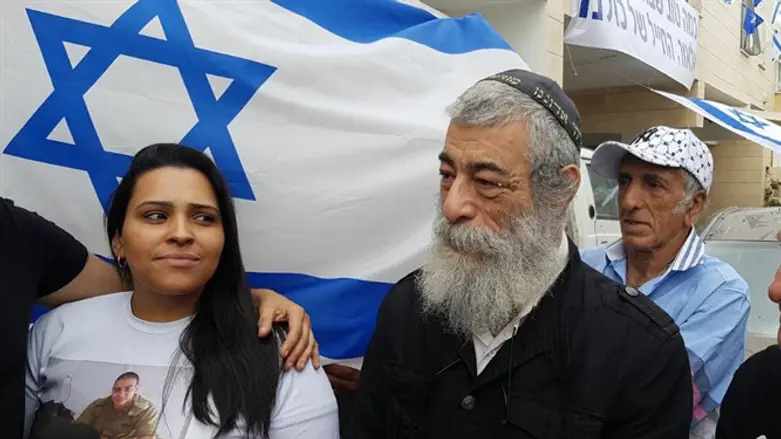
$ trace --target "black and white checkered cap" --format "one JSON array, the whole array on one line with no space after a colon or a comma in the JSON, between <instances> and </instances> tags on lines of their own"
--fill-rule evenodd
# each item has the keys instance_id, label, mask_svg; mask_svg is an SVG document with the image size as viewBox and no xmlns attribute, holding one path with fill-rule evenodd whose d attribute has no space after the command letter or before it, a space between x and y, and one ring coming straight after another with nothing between
<instances>
[{"instance_id":1,"label":"black and white checkered cap","mask_svg":"<svg viewBox=\"0 0 781 439\"><path fill-rule=\"evenodd\" d=\"M637 137L629 144L611 141L603 143L594 151L591 161L592 169L598 174L607 178L617 178L621 162L628 153L646 162L661 166L686 169L696 178L706 191L710 189L712 183L714 164L713 158L709 148L689 129L676 129L664 126L657 126L648 129Z\"/></svg>"}]
</instances>

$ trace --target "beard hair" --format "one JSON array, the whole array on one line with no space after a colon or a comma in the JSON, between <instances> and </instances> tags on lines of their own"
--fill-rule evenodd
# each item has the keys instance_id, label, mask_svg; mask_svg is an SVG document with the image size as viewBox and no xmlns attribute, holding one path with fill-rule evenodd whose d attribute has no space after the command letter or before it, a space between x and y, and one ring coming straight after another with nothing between
<instances>
[{"instance_id":1,"label":"beard hair","mask_svg":"<svg viewBox=\"0 0 781 439\"><path fill-rule=\"evenodd\" d=\"M439 207L434 226L434 240L431 246L428 259L416 280L422 299L423 316L436 316L443 319L446 331L468 338L488 331L495 336L522 311L528 313L538 304L561 273L562 266L558 259L559 246L555 243L562 238L566 215L540 210L533 212L522 212L514 216L507 231L500 233L474 228L462 223L448 223Z\"/></svg>"}]
</instances>

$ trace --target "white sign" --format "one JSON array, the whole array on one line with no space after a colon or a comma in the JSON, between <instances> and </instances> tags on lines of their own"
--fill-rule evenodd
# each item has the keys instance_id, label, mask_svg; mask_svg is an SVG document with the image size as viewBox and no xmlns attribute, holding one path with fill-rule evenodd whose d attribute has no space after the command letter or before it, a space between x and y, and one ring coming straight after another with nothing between
<instances>
[{"instance_id":1,"label":"white sign","mask_svg":"<svg viewBox=\"0 0 781 439\"><path fill-rule=\"evenodd\" d=\"M251 285L279 290L306 308L325 356L341 359L362 356L372 333L378 306L392 284L421 265L429 240L439 190L438 161L448 123L444 108L475 81L507 69L529 67L480 16L440 19L425 10L399 2L364 0L287 0L263 1L129 0L90 2L1 0L2 41L0 153L0 195L59 224L100 255L110 255L103 229L103 210L132 156L149 143L176 141L209 153L226 176L237 204L243 256Z\"/></svg>"},{"instance_id":2,"label":"white sign","mask_svg":"<svg viewBox=\"0 0 781 439\"><path fill-rule=\"evenodd\" d=\"M689 89L693 82L698 47L697 42L699 16L696 10L684 0L573 0L573 17L565 33L564 42L567 44L619 51L639 60L661 72Z\"/></svg>"},{"instance_id":3,"label":"white sign","mask_svg":"<svg viewBox=\"0 0 781 439\"><path fill-rule=\"evenodd\" d=\"M716 102L695 98L684 97L662 91L652 90L657 93L670 99L686 107L728 130L777 153L781 153L781 126L741 109L729 106Z\"/></svg>"}]
</instances>

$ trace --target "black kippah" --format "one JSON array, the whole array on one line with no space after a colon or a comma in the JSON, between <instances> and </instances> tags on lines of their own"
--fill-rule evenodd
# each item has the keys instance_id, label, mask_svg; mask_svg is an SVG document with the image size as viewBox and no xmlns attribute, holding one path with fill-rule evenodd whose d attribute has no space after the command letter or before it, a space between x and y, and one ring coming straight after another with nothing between
<instances>
[{"instance_id":1,"label":"black kippah","mask_svg":"<svg viewBox=\"0 0 781 439\"><path fill-rule=\"evenodd\" d=\"M565 93L557 83L550 78L525 70L513 69L487 77L481 81L495 81L503 83L523 92L548 110L565 130L578 148L582 146L581 122L579 113L574 103Z\"/></svg>"}]
</instances>

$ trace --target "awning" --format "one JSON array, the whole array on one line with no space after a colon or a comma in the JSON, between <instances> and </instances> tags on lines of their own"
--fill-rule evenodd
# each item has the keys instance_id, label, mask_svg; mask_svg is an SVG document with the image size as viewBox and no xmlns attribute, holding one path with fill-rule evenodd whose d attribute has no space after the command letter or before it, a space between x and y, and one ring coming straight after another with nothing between
<instances>
[{"instance_id":1,"label":"awning","mask_svg":"<svg viewBox=\"0 0 781 439\"><path fill-rule=\"evenodd\" d=\"M781 118L781 113L755 112L730 106L716 102L697 98L685 97L657 90L651 90L676 102L701 115L712 122L744 138L767 148L777 153L781 153L781 127L762 116L766 114Z\"/></svg>"}]
</instances>

